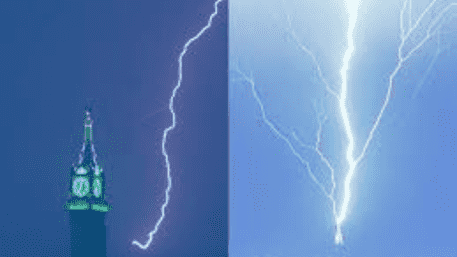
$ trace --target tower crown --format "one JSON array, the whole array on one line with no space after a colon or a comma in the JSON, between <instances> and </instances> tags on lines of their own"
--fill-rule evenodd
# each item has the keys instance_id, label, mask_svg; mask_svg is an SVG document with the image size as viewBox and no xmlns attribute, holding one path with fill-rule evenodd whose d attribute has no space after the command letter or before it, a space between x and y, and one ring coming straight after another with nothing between
<instances>
[{"instance_id":1,"label":"tower crown","mask_svg":"<svg viewBox=\"0 0 457 257\"><path fill-rule=\"evenodd\" d=\"M91 209L96 211L105 212L109 211L111 208L105 200L105 196L104 192L105 184L103 170L97 163L95 149L93 143L93 138L92 129L93 121L90 116L90 113L86 111L84 122L84 138L83 147L79 156L79 162L71 168L71 184L70 186L71 198L64 207L68 210L87 210Z\"/></svg>"}]
</instances>

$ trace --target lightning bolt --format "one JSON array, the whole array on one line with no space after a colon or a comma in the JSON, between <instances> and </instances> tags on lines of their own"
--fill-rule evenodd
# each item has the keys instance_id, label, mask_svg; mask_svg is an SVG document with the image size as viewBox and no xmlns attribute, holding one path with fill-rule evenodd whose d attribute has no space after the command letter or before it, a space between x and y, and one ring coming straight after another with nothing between
<instances>
[{"instance_id":1,"label":"lightning bolt","mask_svg":"<svg viewBox=\"0 0 457 257\"><path fill-rule=\"evenodd\" d=\"M385 99L379 114L371 129L368 137L365 143L361 153L355 160L353 156L354 144L354 137L351 129L345 104L347 85L347 71L349 67L349 60L351 55L354 50L353 39L352 33L356 23L358 2L356 1L347 0L346 4L349 16L349 27L347 35L349 46L345 54L342 68L340 72L343 80L341 96L339 104L344 123L345 131L347 135L349 142L346 154L346 158L349 165L349 170L344 182L344 199L340 214L336 218L337 230L334 243L338 244L342 243L341 224L346 218L348 204L351 196L350 185L353 174L356 167L365 156L367 148L373 137L373 135L378 126L386 108L391 98L391 93L393 85L393 79L406 61L428 40L440 29L432 30L436 24L439 29L443 23L437 23L442 20L444 14L449 11L452 6L457 6L457 3L451 3L441 10L437 16L433 18L429 24L424 38L408 52L403 53L405 44L409 39L412 39L411 35L418 30L418 26L424 18L425 14L429 13L432 8L435 4L437 0L432 1L421 14L413 26L411 16L412 0L407 0L403 2L403 6L400 15L400 36L401 42L398 48L397 57L397 65L392 73L389 77L389 84ZM408 11L408 30L405 32L404 23L404 16L406 11ZM440 53L439 47L436 56ZM431 63L434 64L435 60Z\"/></svg>"},{"instance_id":2,"label":"lightning bolt","mask_svg":"<svg viewBox=\"0 0 457 257\"><path fill-rule=\"evenodd\" d=\"M172 114L172 125L164 130L162 142L162 153L165 157L167 172L167 180L168 182L165 194L166 195L164 204L161 207L161 216L157 222L155 226L153 231L148 234L149 238L145 244L141 244L141 243L135 240L131 244L136 245L143 250L148 248L152 241L155 234L156 234L161 223L165 217L165 209L168 204L169 200L169 193L171 189L172 185L172 179L170 173L170 164L168 159L168 155L165 148L166 140L168 133L175 128L176 124L176 115L173 109L173 104L174 98L178 89L180 88L182 80L182 61L183 57L187 51L189 46L211 27L212 21L214 17L218 14L218 4L224 0L217 0L214 4L215 11L212 13L206 26L201 29L199 33L187 41L183 48L178 60L179 65L178 72L178 82L176 86L173 90L172 95L169 102L169 109Z\"/></svg>"},{"instance_id":3,"label":"lightning bolt","mask_svg":"<svg viewBox=\"0 0 457 257\"><path fill-rule=\"evenodd\" d=\"M335 237L335 243L339 244L343 242L343 239L341 231L341 223L346 219L347 207L351 196L350 185L357 163L353 156L354 146L354 138L349 119L349 115L346 108L347 86L347 74L349 67L349 61L355 49L354 44L353 32L357 19L357 13L359 2L352 0L346 0L345 3L346 8L349 18L349 23L347 35L348 46L343 59L343 65L340 71L342 79L341 94L340 92L339 105L340 109L345 131L349 142L347 147L346 158L349 168L344 184L344 191L343 206L342 204L340 215L336 217L336 223L337 231Z\"/></svg>"},{"instance_id":4,"label":"lightning bolt","mask_svg":"<svg viewBox=\"0 0 457 257\"><path fill-rule=\"evenodd\" d=\"M445 14L453 7L457 6L457 3L451 3L444 7L425 24L426 32L421 34L421 25L426 14L431 12L437 0L432 1L419 16L414 23L411 18L412 0L404 0L400 14L400 44L397 50L397 65L389 77L389 81L386 94L384 98L384 102L371 129L359 156L354 157L354 135L351 128L348 111L346 107L348 86L347 81L347 74L350 67L349 62L351 57L355 50L353 33L357 20L357 11L359 4L359 0L346 0L346 9L349 20L347 35L348 46L343 57L343 63L340 73L342 80L341 89L339 93L332 88L323 77L320 67L313 53L306 47L300 43L292 27L290 15L286 15L289 27L287 30L299 49L311 57L315 66L317 67L318 75L321 80L325 85L325 90L339 102L339 109L343 122L344 130L348 140L348 144L346 150L346 160L348 164L348 168L343 186L343 201L339 214L336 209L336 204L334 193L336 185L334 177L334 169L321 151L319 147L322 128L328 117L318 110L316 102L313 103L318 121L317 140L314 146L308 145L301 142L294 131L290 133L293 139L298 142L301 147L305 147L315 151L319 155L321 160L327 167L330 170L332 187L329 193L325 188L322 182L319 181L309 167L309 162L302 157L297 151L287 135L279 131L274 123L267 118L264 106L255 86L255 80L251 71L249 76L242 72L238 65L238 60L234 64L235 71L241 75L243 81L247 81L251 86L251 90L254 98L259 106L264 121L270 128L275 133L287 144L292 152L300 161L305 167L313 181L318 185L327 198L331 201L336 225L335 244L343 244L343 236L341 230L341 226L347 217L348 207L351 196L351 192L350 187L352 178L357 167L361 160L366 156L366 152L369 145L391 98L393 83L394 78L407 60L422 47L424 43L436 34L440 35L440 28L443 26ZM413 43L409 50L405 50L405 44L410 41ZM438 50L435 55L441 54L438 41ZM414 43L421 37L424 38L417 43ZM433 66L437 56L432 61ZM420 33L419 36L413 33Z\"/></svg>"}]
</instances>

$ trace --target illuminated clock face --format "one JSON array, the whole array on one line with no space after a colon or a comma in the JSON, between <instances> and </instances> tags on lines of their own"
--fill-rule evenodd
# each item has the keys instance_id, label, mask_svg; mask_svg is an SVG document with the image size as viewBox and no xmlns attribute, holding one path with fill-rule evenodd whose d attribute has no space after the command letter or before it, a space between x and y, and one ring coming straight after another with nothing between
<instances>
[{"instance_id":1,"label":"illuminated clock face","mask_svg":"<svg viewBox=\"0 0 457 257\"><path fill-rule=\"evenodd\" d=\"M73 182L73 193L80 198L86 196L90 189L89 180L85 177L76 177Z\"/></svg>"},{"instance_id":2,"label":"illuminated clock face","mask_svg":"<svg viewBox=\"0 0 457 257\"><path fill-rule=\"evenodd\" d=\"M93 192L96 197L99 197L101 193L101 183L100 179L95 179L93 183Z\"/></svg>"}]
</instances>

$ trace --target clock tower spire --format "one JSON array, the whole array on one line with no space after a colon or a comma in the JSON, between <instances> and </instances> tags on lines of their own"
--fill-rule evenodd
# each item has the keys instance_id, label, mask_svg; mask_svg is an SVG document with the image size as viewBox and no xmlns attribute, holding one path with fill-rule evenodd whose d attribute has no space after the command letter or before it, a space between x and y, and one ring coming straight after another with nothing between
<instances>
[{"instance_id":1,"label":"clock tower spire","mask_svg":"<svg viewBox=\"0 0 457 257\"><path fill-rule=\"evenodd\" d=\"M93 139L92 127L94 123L90 116L90 112L86 110L84 120L84 139L83 146L79 155L79 161L71 166L70 196L63 208L68 211L70 216L71 244L71 256L106 256L106 228L104 224L105 213L112 209L105 199L105 176L102 167L97 163L96 159L97 155L94 148Z\"/></svg>"},{"instance_id":2,"label":"clock tower spire","mask_svg":"<svg viewBox=\"0 0 457 257\"><path fill-rule=\"evenodd\" d=\"M93 122L88 111L86 110L84 122L84 141L83 146L79 155L79 160L77 164L72 166L71 179L72 177L70 188L71 198L64 207L68 210L91 210L103 212L110 211L111 207L105 200L105 182L105 178L102 167L97 163L96 159L97 155L94 148L92 128Z\"/></svg>"}]
</instances>

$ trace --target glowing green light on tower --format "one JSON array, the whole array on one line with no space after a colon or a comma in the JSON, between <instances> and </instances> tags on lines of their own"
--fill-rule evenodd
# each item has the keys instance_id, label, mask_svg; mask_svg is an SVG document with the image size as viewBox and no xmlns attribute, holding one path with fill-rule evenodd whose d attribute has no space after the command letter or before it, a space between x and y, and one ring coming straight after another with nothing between
<instances>
[{"instance_id":1,"label":"glowing green light on tower","mask_svg":"<svg viewBox=\"0 0 457 257\"><path fill-rule=\"evenodd\" d=\"M90 117L88 112L86 113L85 126L85 141L92 141L92 124L93 122Z\"/></svg>"},{"instance_id":2,"label":"glowing green light on tower","mask_svg":"<svg viewBox=\"0 0 457 257\"><path fill-rule=\"evenodd\" d=\"M100 197L102 188L101 182L99 178L96 178L93 183L93 190L94 196L98 197L96 198Z\"/></svg>"}]
</instances>

